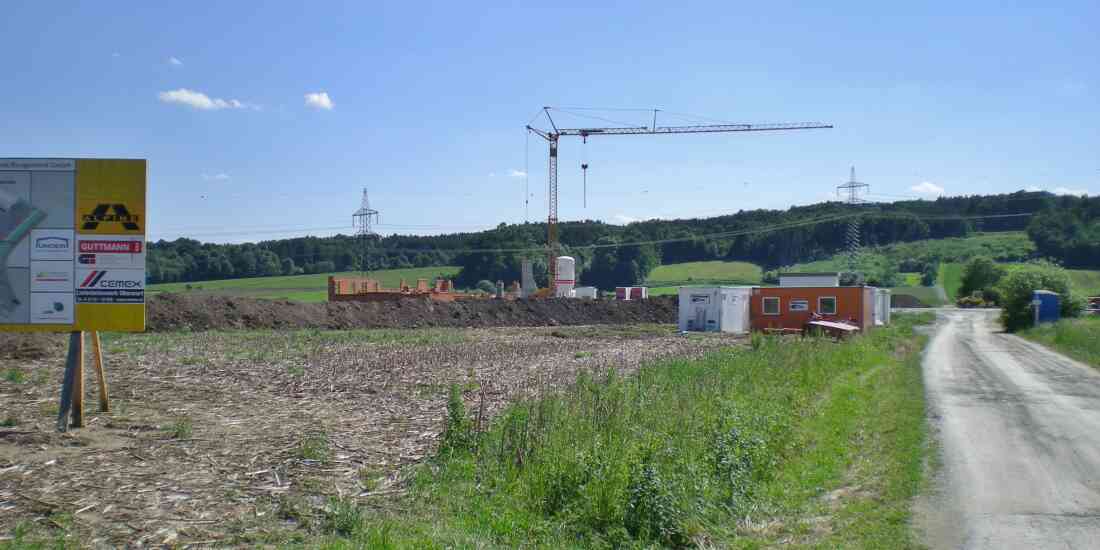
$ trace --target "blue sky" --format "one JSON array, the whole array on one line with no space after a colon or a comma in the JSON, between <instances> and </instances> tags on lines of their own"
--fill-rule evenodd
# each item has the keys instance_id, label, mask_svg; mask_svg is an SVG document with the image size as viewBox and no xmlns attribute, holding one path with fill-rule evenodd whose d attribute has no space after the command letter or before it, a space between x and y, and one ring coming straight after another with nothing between
<instances>
[{"instance_id":1,"label":"blue sky","mask_svg":"<svg viewBox=\"0 0 1100 550\"><path fill-rule=\"evenodd\" d=\"M980 2L898 6L893 3L571 3L265 3L82 3L8 2L0 28L0 61L5 69L0 156L136 157L149 159L149 237L239 242L305 234L331 234L348 225L364 185L383 216L382 232L427 233L477 229L525 219L523 170L530 171L530 220L545 219L546 145L534 137L527 146L523 127L542 106L652 108L742 122L825 121L836 129L785 133L591 138L584 151L577 140L562 140L560 218L621 222L652 217L687 217L817 202L833 195L852 163L878 198L1002 192L1029 189L1100 193L1100 32L1100 3L1030 3L1017 7ZM626 111L582 112L642 125L652 114ZM589 162L588 207L582 207L581 156ZM561 112L558 126L605 125ZM684 122L664 114L658 124Z\"/></svg>"}]
</instances>

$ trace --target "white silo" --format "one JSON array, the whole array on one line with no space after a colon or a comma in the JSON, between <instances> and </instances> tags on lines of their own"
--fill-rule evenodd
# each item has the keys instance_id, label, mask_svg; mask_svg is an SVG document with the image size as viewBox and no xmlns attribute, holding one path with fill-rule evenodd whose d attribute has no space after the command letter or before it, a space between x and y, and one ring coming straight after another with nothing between
<instances>
[{"instance_id":1,"label":"white silo","mask_svg":"<svg viewBox=\"0 0 1100 550\"><path fill-rule=\"evenodd\" d=\"M573 291L575 284L575 258L567 256L560 256L556 258L557 266L557 278L554 283L555 293L555 297L573 297Z\"/></svg>"}]
</instances>

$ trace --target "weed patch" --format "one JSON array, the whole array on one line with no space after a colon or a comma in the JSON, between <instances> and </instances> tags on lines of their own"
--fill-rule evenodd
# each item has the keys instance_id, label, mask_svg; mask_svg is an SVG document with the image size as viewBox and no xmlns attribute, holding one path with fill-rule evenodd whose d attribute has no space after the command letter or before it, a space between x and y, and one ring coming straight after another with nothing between
<instances>
[{"instance_id":1,"label":"weed patch","mask_svg":"<svg viewBox=\"0 0 1100 550\"><path fill-rule=\"evenodd\" d=\"M331 449L329 440L327 434L321 432L308 435L299 441L296 451L298 459L314 461L321 463L327 462L331 454Z\"/></svg>"},{"instance_id":2,"label":"weed patch","mask_svg":"<svg viewBox=\"0 0 1100 550\"><path fill-rule=\"evenodd\" d=\"M25 380L25 375L20 369L11 368L6 370L4 374L4 378L5 380L14 384L22 384Z\"/></svg>"},{"instance_id":3,"label":"weed patch","mask_svg":"<svg viewBox=\"0 0 1100 550\"><path fill-rule=\"evenodd\" d=\"M188 439L192 436L193 425L191 419L187 417L181 417L176 419L171 428L170 431L171 436L176 439Z\"/></svg>"}]
</instances>

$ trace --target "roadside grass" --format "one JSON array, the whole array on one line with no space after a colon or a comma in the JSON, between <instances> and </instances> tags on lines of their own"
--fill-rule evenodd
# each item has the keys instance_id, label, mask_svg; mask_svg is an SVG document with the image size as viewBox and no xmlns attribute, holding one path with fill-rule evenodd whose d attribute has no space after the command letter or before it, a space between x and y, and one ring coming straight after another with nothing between
<instances>
[{"instance_id":1,"label":"roadside grass","mask_svg":"<svg viewBox=\"0 0 1100 550\"><path fill-rule=\"evenodd\" d=\"M702 261L663 265L656 267L647 278L645 284L649 286L664 287L722 285L753 285L760 284L762 277L762 268L754 263L735 261Z\"/></svg>"},{"instance_id":2,"label":"roadside grass","mask_svg":"<svg viewBox=\"0 0 1100 550\"><path fill-rule=\"evenodd\" d=\"M362 272L351 272L231 279L193 282L187 283L165 283L148 285L149 292L216 292L223 294L236 294L266 298L305 299L302 301L321 301L318 297L327 297L327 276L362 276ZM439 266L435 267L413 268L370 271L370 277L380 280L385 287L396 288L402 278L412 284L419 278L431 279L438 276L452 278L457 274L460 268L456 266Z\"/></svg>"},{"instance_id":3,"label":"roadside grass","mask_svg":"<svg viewBox=\"0 0 1100 550\"><path fill-rule=\"evenodd\" d=\"M1064 319L1054 323L1046 324L1019 332L1019 335L1047 346L1078 360L1096 367L1100 367L1100 317L1093 316L1075 319Z\"/></svg>"},{"instance_id":4,"label":"roadside grass","mask_svg":"<svg viewBox=\"0 0 1100 550\"><path fill-rule=\"evenodd\" d=\"M962 283L961 279L964 265L960 263L945 262L940 264L938 279L939 284L943 287L949 300L954 300L958 298L958 293Z\"/></svg>"},{"instance_id":5,"label":"roadside grass","mask_svg":"<svg viewBox=\"0 0 1100 550\"><path fill-rule=\"evenodd\" d=\"M921 485L926 435L920 353L924 340L912 327L929 321L930 315L898 315L894 325L838 345L830 340L764 337L751 348L733 348L696 360L677 360L648 365L629 378L610 371L583 375L566 391L511 405L486 431L479 433L457 389L452 389L441 447L436 458L412 470L407 495L386 505L341 508L340 527L327 529L312 543L325 548L446 548L450 547L639 548L657 545L750 548L769 546L905 548L916 546L909 529L909 503Z\"/></svg>"}]
</instances>

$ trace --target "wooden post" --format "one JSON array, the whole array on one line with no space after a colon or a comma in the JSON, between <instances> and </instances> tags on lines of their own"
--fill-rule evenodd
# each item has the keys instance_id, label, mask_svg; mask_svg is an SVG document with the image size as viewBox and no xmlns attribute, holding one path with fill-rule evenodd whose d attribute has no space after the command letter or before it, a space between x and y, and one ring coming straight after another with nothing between
<instances>
[{"instance_id":1,"label":"wooden post","mask_svg":"<svg viewBox=\"0 0 1100 550\"><path fill-rule=\"evenodd\" d=\"M64 433L68 428L68 419L69 413L72 407L73 395L73 389L77 373L77 367L80 362L78 358L79 349L79 345L81 338L81 332L70 332L69 345L66 362L66 366L61 393L57 424L57 430Z\"/></svg>"},{"instance_id":2,"label":"wooden post","mask_svg":"<svg viewBox=\"0 0 1100 550\"><path fill-rule=\"evenodd\" d=\"M103 363L101 343L100 336L97 330L91 333L93 350L94 362L99 388L99 403L101 412L110 412L110 408L109 391Z\"/></svg>"},{"instance_id":3,"label":"wooden post","mask_svg":"<svg viewBox=\"0 0 1100 550\"><path fill-rule=\"evenodd\" d=\"M77 362L75 370L75 376L72 386L72 426L78 428L84 427L84 409L83 405L84 391L84 332L77 332Z\"/></svg>"}]
</instances>

